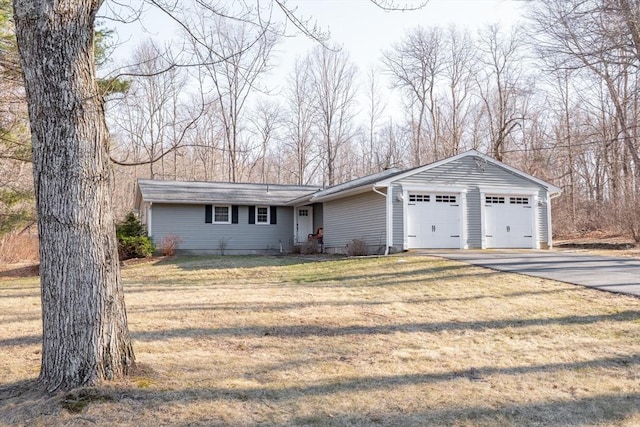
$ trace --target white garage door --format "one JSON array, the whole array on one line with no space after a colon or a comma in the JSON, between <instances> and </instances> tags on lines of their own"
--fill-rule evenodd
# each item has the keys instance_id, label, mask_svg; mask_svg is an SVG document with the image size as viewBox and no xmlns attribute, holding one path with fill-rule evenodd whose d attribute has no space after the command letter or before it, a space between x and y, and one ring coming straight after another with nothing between
<instances>
[{"instance_id":1,"label":"white garage door","mask_svg":"<svg viewBox=\"0 0 640 427\"><path fill-rule=\"evenodd\" d=\"M493 195L486 195L484 206L485 230L485 247L490 248L530 248L534 247L533 236L533 210L531 197L527 196Z\"/></svg>"},{"instance_id":2,"label":"white garage door","mask_svg":"<svg viewBox=\"0 0 640 427\"><path fill-rule=\"evenodd\" d=\"M408 248L461 248L461 238L460 205L459 194L425 193L408 193L407 224Z\"/></svg>"}]
</instances>

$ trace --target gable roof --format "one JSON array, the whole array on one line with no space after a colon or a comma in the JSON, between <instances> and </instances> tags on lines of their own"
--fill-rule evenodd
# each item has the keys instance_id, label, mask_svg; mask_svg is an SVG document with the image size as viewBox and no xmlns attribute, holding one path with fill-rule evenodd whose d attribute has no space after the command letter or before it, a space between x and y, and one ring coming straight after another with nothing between
<instances>
[{"instance_id":1,"label":"gable roof","mask_svg":"<svg viewBox=\"0 0 640 427\"><path fill-rule=\"evenodd\" d=\"M260 184L204 182L174 181L165 181L138 179L138 190L137 203L141 202L140 198L146 202L157 203L206 204L213 204L217 203L226 204L251 205L288 205L291 200L307 195L319 190L319 187L307 186Z\"/></svg>"},{"instance_id":2,"label":"gable roof","mask_svg":"<svg viewBox=\"0 0 640 427\"><path fill-rule=\"evenodd\" d=\"M339 195L340 197L351 194L355 194L366 191L371 190L373 184L384 179L389 179L402 173L400 169L394 167L374 174L363 177L327 188L312 195L311 201L315 202L319 202L333 197Z\"/></svg>"},{"instance_id":3,"label":"gable roof","mask_svg":"<svg viewBox=\"0 0 640 427\"><path fill-rule=\"evenodd\" d=\"M139 206L142 201L154 203L216 204L296 206L310 203L326 201L387 187L393 182L469 156L476 157L543 187L553 194L562 193L560 188L532 176L475 150L471 150L427 165L403 171L397 168L389 169L324 189L314 186L212 182L166 181L139 179L135 206Z\"/></svg>"},{"instance_id":4,"label":"gable roof","mask_svg":"<svg viewBox=\"0 0 640 427\"><path fill-rule=\"evenodd\" d=\"M510 166L491 157L472 149L454 156L426 165L417 167L380 181L374 184L377 187L387 187L393 182L400 179L420 173L463 158L471 156L480 158L484 161L506 170L514 174L546 188L551 193L561 193L562 191L559 187L534 177L522 171Z\"/></svg>"}]
</instances>

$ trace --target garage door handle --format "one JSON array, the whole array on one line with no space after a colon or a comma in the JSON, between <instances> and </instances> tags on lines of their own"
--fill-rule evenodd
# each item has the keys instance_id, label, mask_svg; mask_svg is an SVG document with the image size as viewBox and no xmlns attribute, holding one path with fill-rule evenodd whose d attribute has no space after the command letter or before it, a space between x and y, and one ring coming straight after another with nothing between
<instances>
[{"instance_id":1,"label":"garage door handle","mask_svg":"<svg viewBox=\"0 0 640 427\"><path fill-rule=\"evenodd\" d=\"M434 225L432 225L432 232L435 232L436 230L436 226Z\"/></svg>"},{"instance_id":2,"label":"garage door handle","mask_svg":"<svg viewBox=\"0 0 640 427\"><path fill-rule=\"evenodd\" d=\"M506 229L507 232L510 232L510 226L507 226Z\"/></svg>"}]
</instances>

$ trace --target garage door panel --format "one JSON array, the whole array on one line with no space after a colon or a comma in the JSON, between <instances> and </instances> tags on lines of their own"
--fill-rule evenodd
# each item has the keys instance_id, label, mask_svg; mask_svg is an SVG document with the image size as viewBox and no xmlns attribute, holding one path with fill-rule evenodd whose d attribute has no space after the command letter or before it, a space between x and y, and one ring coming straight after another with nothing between
<instances>
[{"instance_id":1,"label":"garage door panel","mask_svg":"<svg viewBox=\"0 0 640 427\"><path fill-rule=\"evenodd\" d=\"M412 193L409 196L407 216L408 220L407 232L409 248L460 248L460 207L458 194Z\"/></svg>"},{"instance_id":2,"label":"garage door panel","mask_svg":"<svg viewBox=\"0 0 640 427\"><path fill-rule=\"evenodd\" d=\"M485 199L484 208L485 234L485 246L488 248L529 248L533 247L533 210L530 196L486 195Z\"/></svg>"}]
</instances>

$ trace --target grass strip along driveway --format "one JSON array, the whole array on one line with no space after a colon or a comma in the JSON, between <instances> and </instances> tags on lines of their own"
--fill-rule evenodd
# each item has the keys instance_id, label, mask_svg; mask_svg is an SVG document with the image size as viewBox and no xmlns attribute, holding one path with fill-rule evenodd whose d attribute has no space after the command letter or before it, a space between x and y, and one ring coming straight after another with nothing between
<instances>
[{"instance_id":1,"label":"grass strip along driveway","mask_svg":"<svg viewBox=\"0 0 640 427\"><path fill-rule=\"evenodd\" d=\"M610 294L547 280L494 271L447 260L416 256L383 258L341 259L320 262L291 258L247 257L187 258L134 265L123 270L130 327L140 368L136 375L121 382L50 397L16 393L28 387L38 374L40 344L39 291L37 278L0 279L0 423L39 425L346 425L462 425L466 426L527 425L640 425L640 299L629 296Z\"/></svg>"}]
</instances>

